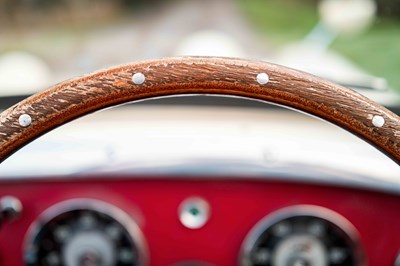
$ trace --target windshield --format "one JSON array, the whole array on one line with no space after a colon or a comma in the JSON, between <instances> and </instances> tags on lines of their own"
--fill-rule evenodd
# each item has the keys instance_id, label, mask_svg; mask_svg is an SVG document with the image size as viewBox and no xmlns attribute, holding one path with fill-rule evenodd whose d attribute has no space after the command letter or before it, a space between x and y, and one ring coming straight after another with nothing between
<instances>
[{"instance_id":1,"label":"windshield","mask_svg":"<svg viewBox=\"0 0 400 266\"><path fill-rule=\"evenodd\" d=\"M307 71L358 90L374 100L392 109L398 107L400 100L395 91L400 91L400 45L400 9L397 1L373 0L317 0L231 1L227 0L211 1L200 0L182 1L107 0L93 1L86 0L80 1L47 0L21 1L6 0L0 2L0 96L3 100L3 109L13 103L3 97L16 96L26 96L64 80L110 66L144 59L183 55L198 55L229 56L264 60Z\"/></svg>"},{"instance_id":2,"label":"windshield","mask_svg":"<svg viewBox=\"0 0 400 266\"><path fill-rule=\"evenodd\" d=\"M284 108L242 99L215 97L188 96L184 97L160 99L116 107L89 115L60 127L32 142L3 162L0 168L0 178L17 177L15 178L54 176L64 177L78 176L165 175L250 177L304 179L321 182L338 182L342 179L350 182L374 180L373 187L384 185L382 181L393 182L397 188L400 169L396 163L367 143L346 131L324 121Z\"/></svg>"}]
</instances>

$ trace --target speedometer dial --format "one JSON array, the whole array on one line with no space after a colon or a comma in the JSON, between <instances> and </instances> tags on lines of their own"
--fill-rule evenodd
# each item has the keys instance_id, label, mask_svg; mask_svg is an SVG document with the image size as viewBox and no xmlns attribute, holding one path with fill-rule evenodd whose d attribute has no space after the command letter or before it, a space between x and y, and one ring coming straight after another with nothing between
<instances>
[{"instance_id":1,"label":"speedometer dial","mask_svg":"<svg viewBox=\"0 0 400 266\"><path fill-rule=\"evenodd\" d=\"M243 244L241 261L242 265L249 266L347 266L363 265L363 258L356 231L354 227L340 215L326 209L314 206L299 206L281 210L276 213L266 217L253 228Z\"/></svg>"},{"instance_id":2,"label":"speedometer dial","mask_svg":"<svg viewBox=\"0 0 400 266\"><path fill-rule=\"evenodd\" d=\"M29 266L39 265L66 266L84 265L109 266L135 266L144 265L145 257L143 249L143 240L139 230L135 223L121 211L115 207L102 202L88 199L81 199L79 200L73 200L61 203L54 206L44 213L32 227L28 236L24 256L25 264Z\"/></svg>"}]
</instances>

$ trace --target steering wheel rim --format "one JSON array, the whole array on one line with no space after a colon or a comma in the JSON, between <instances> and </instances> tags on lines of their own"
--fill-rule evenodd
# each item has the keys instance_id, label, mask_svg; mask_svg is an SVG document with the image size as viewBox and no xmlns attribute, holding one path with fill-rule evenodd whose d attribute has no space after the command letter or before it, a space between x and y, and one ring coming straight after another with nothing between
<instances>
[{"instance_id":1,"label":"steering wheel rim","mask_svg":"<svg viewBox=\"0 0 400 266\"><path fill-rule=\"evenodd\" d=\"M191 57L179 57L154 60L150 60L119 66L63 82L23 100L0 114L0 163L19 149L35 139L61 125L92 112L123 103L171 95L196 94L231 95L270 102L298 110L326 120L358 136L377 148L400 165L400 117L352 90L303 72L264 62L229 58Z\"/></svg>"}]
</instances>

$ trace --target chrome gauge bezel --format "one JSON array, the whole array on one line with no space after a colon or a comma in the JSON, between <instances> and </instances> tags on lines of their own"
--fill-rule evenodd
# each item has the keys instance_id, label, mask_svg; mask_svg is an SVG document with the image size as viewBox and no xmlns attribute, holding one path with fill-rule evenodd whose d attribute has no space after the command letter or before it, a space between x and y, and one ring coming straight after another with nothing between
<instances>
[{"instance_id":1,"label":"chrome gauge bezel","mask_svg":"<svg viewBox=\"0 0 400 266\"><path fill-rule=\"evenodd\" d=\"M63 201L55 204L46 209L43 213L41 213L28 229L25 238L23 250L23 256L24 266L26 261L25 259L38 234L44 226L60 215L71 211L82 210L88 210L100 213L110 217L120 224L128 233L130 238L137 249L138 257L138 265L143 266L149 265L148 248L143 234L138 224L134 219L121 209L109 203L100 200L88 198L76 198Z\"/></svg>"},{"instance_id":2,"label":"chrome gauge bezel","mask_svg":"<svg viewBox=\"0 0 400 266\"><path fill-rule=\"evenodd\" d=\"M244 266L252 266L251 255L253 249L264 232L279 222L289 218L305 216L319 218L337 226L347 236L352 247L357 264L357 266L366 266L366 259L357 229L346 218L334 211L321 206L311 205L296 205L279 209L267 215L258 222L253 227L249 232L242 243L239 255L239 265Z\"/></svg>"}]
</instances>

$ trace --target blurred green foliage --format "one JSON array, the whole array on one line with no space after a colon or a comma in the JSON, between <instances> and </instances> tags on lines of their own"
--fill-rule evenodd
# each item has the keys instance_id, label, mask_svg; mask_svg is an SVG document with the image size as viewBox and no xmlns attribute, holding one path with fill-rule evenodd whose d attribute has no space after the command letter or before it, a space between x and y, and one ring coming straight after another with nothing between
<instances>
[{"instance_id":1,"label":"blurred green foliage","mask_svg":"<svg viewBox=\"0 0 400 266\"><path fill-rule=\"evenodd\" d=\"M382 20L377 23L366 33L359 36L349 37L339 37L334 43L332 48L347 57L367 71L381 77L385 77L393 88L400 92L400 22L389 20Z\"/></svg>"},{"instance_id":2,"label":"blurred green foliage","mask_svg":"<svg viewBox=\"0 0 400 266\"><path fill-rule=\"evenodd\" d=\"M245 0L240 0L238 3L250 20L262 34L265 34L270 43L277 45L293 40L300 39L314 27L318 21L316 6L309 1L285 0L253 0L249 1Z\"/></svg>"},{"instance_id":3,"label":"blurred green foliage","mask_svg":"<svg viewBox=\"0 0 400 266\"><path fill-rule=\"evenodd\" d=\"M375 24L366 32L356 36L339 36L334 42L331 48L343 55L365 70L377 76L383 77L387 79L390 85L398 91L400 91L400 21L389 18L378 18ZM252 22L270 44L278 48L286 43L293 41L300 40L317 24L319 18L316 5L317 1L311 0L307 1L295 0L251 0L253 1L240 0L238 3L251 22Z\"/></svg>"}]
</instances>

